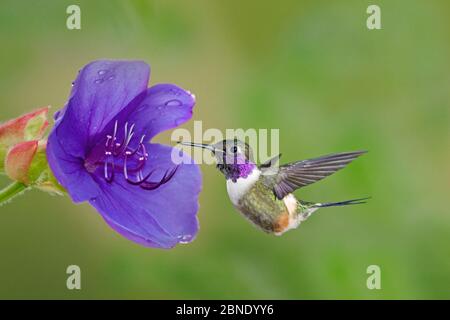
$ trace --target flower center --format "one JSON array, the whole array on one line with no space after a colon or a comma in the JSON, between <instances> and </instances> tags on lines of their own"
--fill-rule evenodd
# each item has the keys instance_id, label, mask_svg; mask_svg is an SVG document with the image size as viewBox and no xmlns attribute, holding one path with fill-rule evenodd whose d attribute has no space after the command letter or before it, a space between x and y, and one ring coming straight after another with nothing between
<instances>
[{"instance_id":1,"label":"flower center","mask_svg":"<svg viewBox=\"0 0 450 320\"><path fill-rule=\"evenodd\" d=\"M148 154L144 143L145 135L141 136L138 143L136 147L133 148L130 146L134 137L134 123L130 127L127 121L124 127L124 134L122 139L118 139L118 123L116 120L114 127L113 135L107 135L104 150L105 161L101 163L104 169L104 178L109 183L114 181L116 170L122 170L124 177L128 183L135 185L147 190L153 190L170 181L178 169L178 165L173 169L166 171L161 179L157 182L150 181L150 179L157 169L151 171L145 176L142 171L148 159Z\"/></svg>"}]
</instances>

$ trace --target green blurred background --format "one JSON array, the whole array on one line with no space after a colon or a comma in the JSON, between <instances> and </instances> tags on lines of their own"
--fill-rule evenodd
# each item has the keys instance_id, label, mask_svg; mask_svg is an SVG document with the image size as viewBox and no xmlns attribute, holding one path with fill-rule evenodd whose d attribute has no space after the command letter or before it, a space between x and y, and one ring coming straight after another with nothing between
<instances>
[{"instance_id":1,"label":"green blurred background","mask_svg":"<svg viewBox=\"0 0 450 320\"><path fill-rule=\"evenodd\" d=\"M32 191L0 209L0 298L173 298L328 299L332 298L371 299L450 298L450 220L448 198L450 186L450 3L446 1L344 1L146 1L2 1L0 7L0 121L50 103L55 111L64 104L77 70L93 59L143 59L152 65L151 83L172 82L191 90L198 97L193 120L203 120L203 128L279 128L284 162L346 150L369 149L369 153L344 170L323 181L295 193L308 200L331 201L370 195L374 198L366 205L322 210L296 230L279 237L269 236L254 228L234 210L227 197L224 178L211 166L203 165L204 183L199 214L201 229L195 242L166 251L141 247L114 233L88 204L74 205L68 197L52 197L38 191ZM366 9L369 4L379 4L382 14L382 30L369 31L366 27ZM80 265L82 274L82 290L66 290L66 267L71 264ZM81 6L82 30L66 29L66 9L71 3ZM373 264L381 266L382 290L368 290L366 268ZM170 132L157 137L159 142L170 143ZM192 130L192 121L184 126ZM2 176L1 185L9 183Z\"/></svg>"}]
</instances>

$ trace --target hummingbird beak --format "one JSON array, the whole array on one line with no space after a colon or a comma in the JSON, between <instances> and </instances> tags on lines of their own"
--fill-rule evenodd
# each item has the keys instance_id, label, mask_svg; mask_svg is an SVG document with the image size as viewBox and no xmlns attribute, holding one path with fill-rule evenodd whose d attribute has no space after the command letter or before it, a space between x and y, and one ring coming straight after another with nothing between
<instances>
[{"instance_id":1,"label":"hummingbird beak","mask_svg":"<svg viewBox=\"0 0 450 320\"><path fill-rule=\"evenodd\" d=\"M189 142L187 142L179 141L178 144L184 145L186 146L197 147L209 150L210 151L214 154L219 151L222 151L217 149L212 145L206 144L197 143Z\"/></svg>"}]
</instances>

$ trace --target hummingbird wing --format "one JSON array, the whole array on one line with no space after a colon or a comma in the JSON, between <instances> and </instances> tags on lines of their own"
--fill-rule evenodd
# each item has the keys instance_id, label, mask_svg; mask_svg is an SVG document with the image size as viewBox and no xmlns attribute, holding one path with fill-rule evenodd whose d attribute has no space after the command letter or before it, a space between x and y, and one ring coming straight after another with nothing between
<instances>
[{"instance_id":1,"label":"hummingbird wing","mask_svg":"<svg viewBox=\"0 0 450 320\"><path fill-rule=\"evenodd\" d=\"M262 170L265 168L269 168L273 166L280 159L282 154L281 153L268 160L260 165L259 164L259 169Z\"/></svg>"},{"instance_id":2,"label":"hummingbird wing","mask_svg":"<svg viewBox=\"0 0 450 320\"><path fill-rule=\"evenodd\" d=\"M367 151L355 151L353 152L346 152L333 154L311 159L299 161L283 165L278 168L274 166L267 168L262 168L262 176L264 184L268 187L272 189L275 195L278 199L282 199L287 195L297 189L313 183L322 179L345 167L348 164Z\"/></svg>"}]
</instances>

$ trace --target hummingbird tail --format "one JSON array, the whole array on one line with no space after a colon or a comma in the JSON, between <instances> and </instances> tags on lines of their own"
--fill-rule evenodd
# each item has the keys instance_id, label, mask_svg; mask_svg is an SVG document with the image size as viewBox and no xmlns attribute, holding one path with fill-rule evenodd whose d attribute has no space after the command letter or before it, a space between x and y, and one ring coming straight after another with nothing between
<instances>
[{"instance_id":1,"label":"hummingbird tail","mask_svg":"<svg viewBox=\"0 0 450 320\"><path fill-rule=\"evenodd\" d=\"M367 202L366 200L370 199L370 197L365 197L367 198L362 198L349 200L337 202L321 203L316 203L311 206L311 207L315 208L319 208L337 206L341 206L358 204L362 204Z\"/></svg>"}]
</instances>

